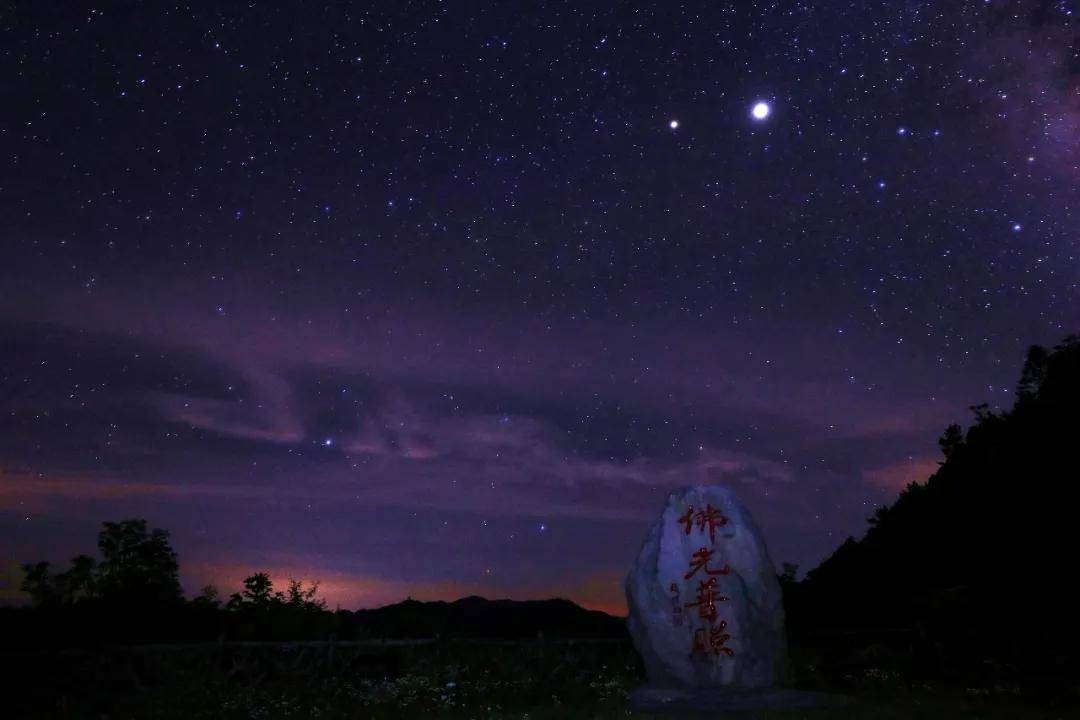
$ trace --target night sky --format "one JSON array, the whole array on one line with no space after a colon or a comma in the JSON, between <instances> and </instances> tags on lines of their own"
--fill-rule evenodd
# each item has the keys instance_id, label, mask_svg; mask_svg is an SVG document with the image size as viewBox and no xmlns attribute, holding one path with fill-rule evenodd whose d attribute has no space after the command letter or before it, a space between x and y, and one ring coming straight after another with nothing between
<instances>
[{"instance_id":1,"label":"night sky","mask_svg":"<svg viewBox=\"0 0 1080 720\"><path fill-rule=\"evenodd\" d=\"M670 488L698 482L733 483L765 531L773 560L812 568L907 483L936 468L938 435L976 403L1009 406L1027 345L1052 344L1080 328L1080 6L1073 2L856 2L676 4L415 2L357 3L5 3L0 15L0 570L3 599L17 598L18 563L92 552L100 522L138 516L171 531L188 593L212 581L228 594L253 570L318 581L332 606L367 606L413 598L565 596L591 607L623 611L621 581Z\"/></svg>"}]
</instances>

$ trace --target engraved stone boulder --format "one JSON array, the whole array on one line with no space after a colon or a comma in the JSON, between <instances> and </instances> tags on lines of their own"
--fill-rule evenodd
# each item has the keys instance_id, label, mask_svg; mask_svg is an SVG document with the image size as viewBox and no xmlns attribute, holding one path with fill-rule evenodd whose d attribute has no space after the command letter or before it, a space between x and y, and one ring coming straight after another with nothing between
<instances>
[{"instance_id":1,"label":"engraved stone boulder","mask_svg":"<svg viewBox=\"0 0 1080 720\"><path fill-rule=\"evenodd\" d=\"M738 693L767 691L782 682L786 667L786 645L780 585L762 535L746 509L727 486L702 485L672 491L658 521L652 527L624 584L629 606L628 626L633 640L642 657L652 688L722 690Z\"/></svg>"}]
</instances>

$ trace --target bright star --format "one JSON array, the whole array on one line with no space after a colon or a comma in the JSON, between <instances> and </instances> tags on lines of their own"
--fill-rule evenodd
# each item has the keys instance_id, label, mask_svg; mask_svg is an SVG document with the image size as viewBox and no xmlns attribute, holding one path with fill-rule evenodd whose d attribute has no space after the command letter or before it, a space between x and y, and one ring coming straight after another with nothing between
<instances>
[{"instance_id":1,"label":"bright star","mask_svg":"<svg viewBox=\"0 0 1080 720\"><path fill-rule=\"evenodd\" d=\"M1012 228L1013 232L1020 232L1022 229L1022 224L1018 223L1013 223Z\"/></svg>"},{"instance_id":2,"label":"bright star","mask_svg":"<svg viewBox=\"0 0 1080 720\"><path fill-rule=\"evenodd\" d=\"M670 129L674 130L678 128L679 127L679 123L677 119L672 119L669 123L669 125Z\"/></svg>"},{"instance_id":3,"label":"bright star","mask_svg":"<svg viewBox=\"0 0 1080 720\"><path fill-rule=\"evenodd\" d=\"M752 117L758 120L763 120L768 117L771 111L771 106L767 103L762 101L756 103L751 110Z\"/></svg>"}]
</instances>

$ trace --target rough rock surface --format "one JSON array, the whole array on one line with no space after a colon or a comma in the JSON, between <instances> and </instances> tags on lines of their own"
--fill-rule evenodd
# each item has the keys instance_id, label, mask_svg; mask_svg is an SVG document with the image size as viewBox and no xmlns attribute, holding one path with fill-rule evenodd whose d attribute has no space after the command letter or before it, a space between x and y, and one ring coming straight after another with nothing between
<instances>
[{"instance_id":1,"label":"rough rock surface","mask_svg":"<svg viewBox=\"0 0 1080 720\"><path fill-rule=\"evenodd\" d=\"M780 586L762 535L749 514L729 487L705 485L684 488L671 493L660 518L653 526L626 581L630 633L646 667L651 686L743 690L771 688L781 682L786 669L786 643Z\"/></svg>"}]
</instances>

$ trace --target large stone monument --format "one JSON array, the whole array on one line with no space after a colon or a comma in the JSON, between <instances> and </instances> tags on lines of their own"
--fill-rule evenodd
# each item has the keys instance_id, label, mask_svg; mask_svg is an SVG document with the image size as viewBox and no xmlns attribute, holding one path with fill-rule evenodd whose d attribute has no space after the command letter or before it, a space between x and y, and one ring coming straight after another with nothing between
<instances>
[{"instance_id":1,"label":"large stone monument","mask_svg":"<svg viewBox=\"0 0 1080 720\"><path fill-rule=\"evenodd\" d=\"M777 689L786 677L786 644L781 589L761 533L730 487L707 485L688 487L672 492L658 521L653 525L626 580L630 634L644 662L650 683L630 697L632 704L642 709L671 708L733 710L773 707L802 707L818 704L814 695Z\"/></svg>"}]
</instances>

